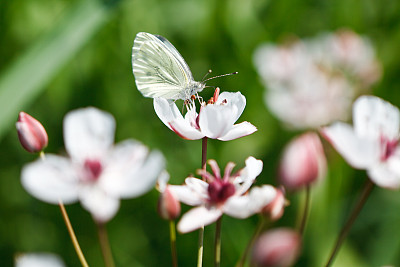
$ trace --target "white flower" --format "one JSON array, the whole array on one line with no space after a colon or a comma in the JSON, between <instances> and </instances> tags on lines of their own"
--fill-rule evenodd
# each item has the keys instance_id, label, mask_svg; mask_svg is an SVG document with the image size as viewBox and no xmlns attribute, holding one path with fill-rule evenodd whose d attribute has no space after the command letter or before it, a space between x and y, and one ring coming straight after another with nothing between
<instances>
[{"instance_id":1,"label":"white flower","mask_svg":"<svg viewBox=\"0 0 400 267\"><path fill-rule=\"evenodd\" d=\"M158 175L164 167L164 159L160 152L151 152L143 145L133 140L128 140L113 146L115 123L113 117L109 114L94 108L86 108L73 111L67 114L64 120L64 141L69 158L55 155L47 155L45 160L38 160L25 166L22 171L22 184L27 191L40 200L54 204L58 204L59 200L67 204L80 200L82 204L92 215L96 221L103 222L110 220L119 209L119 199L136 197L145 193L153 187Z\"/></svg>"},{"instance_id":2,"label":"white flower","mask_svg":"<svg viewBox=\"0 0 400 267\"><path fill-rule=\"evenodd\" d=\"M154 98L154 106L156 113L164 124L184 139L195 140L205 137L226 141L236 139L253 133L258 129L249 122L243 122L238 124L234 124L238 119L244 110L246 103L245 97L239 92L234 93L224 92L218 96L219 88L214 96L211 103L205 105L200 108L199 114L197 114L194 100L187 106L188 110L184 118L180 112L175 103L162 98Z\"/></svg>"},{"instance_id":3,"label":"white flower","mask_svg":"<svg viewBox=\"0 0 400 267\"><path fill-rule=\"evenodd\" d=\"M26 254L18 255L16 258L15 263L15 267L65 267L65 265L61 259L56 255L48 253L29 253L31 254Z\"/></svg>"},{"instance_id":4,"label":"white flower","mask_svg":"<svg viewBox=\"0 0 400 267\"><path fill-rule=\"evenodd\" d=\"M249 156L246 162L246 167L235 174L231 175L234 165L231 161L226 167L222 178L217 163L213 160L208 160L213 172L213 175L203 170L199 170L199 174L203 176L207 182L193 177L186 178L184 186L174 186L170 185L169 187L178 197L180 201L188 205L197 207L184 214L177 227L180 232L184 233L189 232L214 222L225 213L230 216L237 218L246 218L258 212L275 198L276 192L274 187L267 185L253 188L248 194L245 194L253 183L262 170L262 161Z\"/></svg>"},{"instance_id":5,"label":"white flower","mask_svg":"<svg viewBox=\"0 0 400 267\"><path fill-rule=\"evenodd\" d=\"M360 89L364 90L380 78L380 66L375 57L373 48L367 40L350 31L340 31L336 33L324 34L311 39L302 40L279 46L271 44L263 44L254 52L254 64L266 88L265 102L272 113L285 123L294 128L300 129L317 128L337 120L346 120L349 114L354 95L359 94Z\"/></svg>"},{"instance_id":6,"label":"white flower","mask_svg":"<svg viewBox=\"0 0 400 267\"><path fill-rule=\"evenodd\" d=\"M400 187L400 150L398 145L399 141L400 114L398 108L383 100L374 96L361 96L355 102L353 106L353 127L340 121L331 126L323 128L322 133L351 166L358 169L363 169L367 170L368 175L373 182L382 187L396 189Z\"/></svg>"}]
</instances>

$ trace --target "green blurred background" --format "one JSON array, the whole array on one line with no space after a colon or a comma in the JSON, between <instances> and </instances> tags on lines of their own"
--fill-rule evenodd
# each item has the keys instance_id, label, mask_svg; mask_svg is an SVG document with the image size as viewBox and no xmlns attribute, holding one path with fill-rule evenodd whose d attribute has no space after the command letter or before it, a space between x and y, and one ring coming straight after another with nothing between
<instances>
[{"instance_id":1,"label":"green blurred background","mask_svg":"<svg viewBox=\"0 0 400 267\"><path fill-rule=\"evenodd\" d=\"M212 81L208 85L217 85L227 91L240 91L247 97L247 106L239 121L249 121L258 127L258 132L250 136L228 142L209 140L208 158L214 158L223 166L229 161L235 161L239 169L243 167L245 158L251 155L264 160L264 169L258 180L258 184L268 183L275 184L276 170L282 148L297 133L286 130L269 112L263 102L263 88L252 64L252 52L262 41L279 42L286 36L294 34L302 38L345 27L367 36L372 40L384 70L383 78L373 87L373 93L399 106L400 102L400 1L348 0L326 1L296 0L263 1L259 0L186 1L138 0L91 1L63 0L0 0L0 237L0 266L12 266L16 253L49 251L60 255L68 266L80 266L66 230L58 207L40 202L26 193L20 183L20 170L24 164L37 158L21 149L14 125L21 109L42 122L49 134L48 153L63 153L62 120L67 112L78 107L94 106L112 113L117 121L116 142L132 137L152 148L161 149L168 161L167 168L172 177L171 183L179 184L201 165L201 141L185 141L165 127L155 114L151 99L145 98L136 90L131 68L131 49L135 35L141 31L162 35L171 41L187 61L196 79L200 80L209 68L215 75L237 71L239 75ZM305 236L302 255L296 266L322 266L327 258L340 227L347 216L365 180L365 172L352 170L329 145L325 143L330 168L326 180L313 189L311 213ZM154 190L139 199L123 200L119 214L108 224L109 236L117 266L170 266L168 223L159 218L156 212L158 193ZM400 265L400 194L376 187L339 254L334 266L361 266ZM252 234L257 221L257 216L244 220L233 219L225 216L223 220L222 241L222 266L234 266ZM96 230L89 214L78 203L66 207L83 250L91 266L103 266ZM178 236L178 253L180 266L194 266L196 262L197 232ZM272 226L296 227L303 197L303 192L287 196L291 203L282 219ZM214 226L206 227L204 266L212 266ZM214 93L209 88L202 96L207 99Z\"/></svg>"}]
</instances>

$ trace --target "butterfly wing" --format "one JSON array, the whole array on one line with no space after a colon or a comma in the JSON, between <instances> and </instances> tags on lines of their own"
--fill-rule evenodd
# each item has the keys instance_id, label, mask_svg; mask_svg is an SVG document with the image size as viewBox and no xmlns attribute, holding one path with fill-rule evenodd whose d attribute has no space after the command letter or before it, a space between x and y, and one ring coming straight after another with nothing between
<instances>
[{"instance_id":1,"label":"butterfly wing","mask_svg":"<svg viewBox=\"0 0 400 267\"><path fill-rule=\"evenodd\" d=\"M132 50L132 63L136 84L139 91L146 97L162 97L168 99L178 99L183 97L183 92L193 82L193 77L189 68L183 58L173 45L168 40L161 36L140 32L136 36Z\"/></svg>"}]
</instances>

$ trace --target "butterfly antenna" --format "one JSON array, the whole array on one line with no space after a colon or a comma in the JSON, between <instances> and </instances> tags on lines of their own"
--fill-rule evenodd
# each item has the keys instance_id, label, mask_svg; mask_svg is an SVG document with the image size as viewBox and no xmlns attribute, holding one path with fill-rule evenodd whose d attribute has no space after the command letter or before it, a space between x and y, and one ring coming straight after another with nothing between
<instances>
[{"instance_id":1,"label":"butterfly antenna","mask_svg":"<svg viewBox=\"0 0 400 267\"><path fill-rule=\"evenodd\" d=\"M204 82L206 78L210 73L211 75L212 70L210 68L207 73L206 73L202 79L203 83Z\"/></svg>"},{"instance_id":2,"label":"butterfly antenna","mask_svg":"<svg viewBox=\"0 0 400 267\"><path fill-rule=\"evenodd\" d=\"M209 80L222 77L227 76L238 74L238 72L232 72L234 73L230 73L216 76L209 78L203 81L204 82L209 81Z\"/></svg>"}]
</instances>

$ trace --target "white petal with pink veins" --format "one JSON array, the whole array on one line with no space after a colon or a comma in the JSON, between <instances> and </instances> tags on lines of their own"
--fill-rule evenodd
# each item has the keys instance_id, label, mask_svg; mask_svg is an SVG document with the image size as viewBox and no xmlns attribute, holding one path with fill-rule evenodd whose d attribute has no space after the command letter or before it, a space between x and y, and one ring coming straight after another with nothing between
<instances>
[{"instance_id":1,"label":"white petal with pink veins","mask_svg":"<svg viewBox=\"0 0 400 267\"><path fill-rule=\"evenodd\" d=\"M218 139L222 141L228 141L232 140L249 135L257 131L257 128L255 126L248 122L243 122L233 126L225 135L219 138Z\"/></svg>"},{"instance_id":2,"label":"white petal with pink veins","mask_svg":"<svg viewBox=\"0 0 400 267\"><path fill-rule=\"evenodd\" d=\"M322 130L322 133L328 140L337 150L345 159L349 164L355 168L362 169L366 169L379 160L380 156L379 145L375 140L371 140L368 138L364 138L356 136L351 126L344 123L338 122L328 127L324 127Z\"/></svg>"},{"instance_id":3,"label":"white petal with pink veins","mask_svg":"<svg viewBox=\"0 0 400 267\"><path fill-rule=\"evenodd\" d=\"M222 211L218 209L213 208L209 209L203 206L194 208L189 211L183 215L177 226L178 232L185 233L193 231L203 226L208 225L218 220L219 217L222 216Z\"/></svg>"},{"instance_id":4,"label":"white petal with pink veins","mask_svg":"<svg viewBox=\"0 0 400 267\"><path fill-rule=\"evenodd\" d=\"M54 204L58 204L60 199L65 203L71 203L78 200L78 187L79 179L70 161L63 157L47 155L45 160L39 159L34 162L27 165L22 169L21 180L23 186L30 194L43 201Z\"/></svg>"},{"instance_id":5,"label":"white petal with pink veins","mask_svg":"<svg viewBox=\"0 0 400 267\"><path fill-rule=\"evenodd\" d=\"M382 136L387 139L397 139L399 134L400 114L398 108L387 102L375 96L360 96L355 102L353 108L353 123L356 134L363 137L379 140Z\"/></svg>"},{"instance_id":6,"label":"white petal with pink veins","mask_svg":"<svg viewBox=\"0 0 400 267\"><path fill-rule=\"evenodd\" d=\"M115 125L115 121L111 114L99 110L94 108L84 108L69 112L64 119L64 141L66 149L72 159L82 162L87 159L95 159L104 156L112 145L114 140Z\"/></svg>"}]
</instances>

